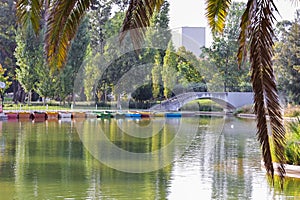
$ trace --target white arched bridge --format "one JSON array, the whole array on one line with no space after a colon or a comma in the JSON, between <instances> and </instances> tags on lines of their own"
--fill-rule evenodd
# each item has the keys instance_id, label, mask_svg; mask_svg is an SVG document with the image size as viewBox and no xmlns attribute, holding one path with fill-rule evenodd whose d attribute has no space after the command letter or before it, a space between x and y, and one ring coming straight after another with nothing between
<instances>
[{"instance_id":1,"label":"white arched bridge","mask_svg":"<svg viewBox=\"0 0 300 200\"><path fill-rule=\"evenodd\" d=\"M163 101L159 104L155 105L150 108L150 110L171 111L177 111L184 105L191 101L198 99L210 99L219 104L226 109L230 110L234 110L243 106L253 104L253 93L251 92L187 92L189 93L185 93L177 95L167 100Z\"/></svg>"}]
</instances>

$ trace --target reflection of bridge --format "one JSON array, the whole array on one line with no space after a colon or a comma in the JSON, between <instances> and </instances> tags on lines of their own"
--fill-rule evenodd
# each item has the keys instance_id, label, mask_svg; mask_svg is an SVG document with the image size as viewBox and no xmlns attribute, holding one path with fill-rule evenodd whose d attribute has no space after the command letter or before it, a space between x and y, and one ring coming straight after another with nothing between
<instances>
[{"instance_id":1,"label":"reflection of bridge","mask_svg":"<svg viewBox=\"0 0 300 200\"><path fill-rule=\"evenodd\" d=\"M245 105L248 105L253 103L253 93L251 92L190 92L186 93L180 94L171 98L151 107L150 110L155 110L174 111L178 111L182 106L191 101L198 99L210 99L219 104L225 108L230 110L234 110Z\"/></svg>"}]
</instances>

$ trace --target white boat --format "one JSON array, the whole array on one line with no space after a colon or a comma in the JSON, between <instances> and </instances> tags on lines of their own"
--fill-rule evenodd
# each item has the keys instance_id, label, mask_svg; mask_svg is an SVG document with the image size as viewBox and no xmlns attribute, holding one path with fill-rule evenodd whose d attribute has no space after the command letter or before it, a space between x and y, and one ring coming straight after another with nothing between
<instances>
[{"instance_id":1,"label":"white boat","mask_svg":"<svg viewBox=\"0 0 300 200\"><path fill-rule=\"evenodd\" d=\"M71 118L72 116L73 115L69 112L59 112L59 118Z\"/></svg>"}]
</instances>

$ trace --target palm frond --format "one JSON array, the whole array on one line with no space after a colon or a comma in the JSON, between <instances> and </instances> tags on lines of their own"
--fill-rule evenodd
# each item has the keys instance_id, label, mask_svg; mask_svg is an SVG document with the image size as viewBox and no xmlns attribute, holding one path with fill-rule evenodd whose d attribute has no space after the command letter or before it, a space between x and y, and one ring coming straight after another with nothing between
<instances>
[{"instance_id":1,"label":"palm frond","mask_svg":"<svg viewBox=\"0 0 300 200\"><path fill-rule=\"evenodd\" d=\"M47 59L50 67L58 68L59 69L63 67L66 61L69 48L71 44L71 40L75 37L76 33L82 18L85 14L90 5L92 0L77 0L61 1L57 0L52 2L49 6L49 14L47 18L46 44L45 48L47 55Z\"/></svg>"},{"instance_id":2,"label":"palm frond","mask_svg":"<svg viewBox=\"0 0 300 200\"><path fill-rule=\"evenodd\" d=\"M206 16L208 20L209 25L213 33L220 32L220 34L223 30L225 25L226 15L227 17L229 7L231 3L231 0L206 0L207 7L206 8Z\"/></svg>"},{"instance_id":3,"label":"palm frond","mask_svg":"<svg viewBox=\"0 0 300 200\"><path fill-rule=\"evenodd\" d=\"M272 66L273 46L273 37L274 39L273 25L275 18L273 14L273 10L277 10L274 4L268 0L261 0L257 5L253 5L250 32L250 56L252 75L251 79L252 81L254 93L255 113L257 116L257 126L258 130L257 135L262 148L263 157L266 169L273 177L274 171L271 154L268 131L267 121L266 116L270 115L270 123L272 135L272 140L274 144L276 159L280 162L280 166L278 168L281 177L284 177L285 170L283 165L284 161L284 153L285 131L283 124L282 114L276 87L275 79Z\"/></svg>"},{"instance_id":4,"label":"palm frond","mask_svg":"<svg viewBox=\"0 0 300 200\"><path fill-rule=\"evenodd\" d=\"M151 19L155 11L159 11L164 1L165 0L131 0L129 4L129 7L127 11L124 19L122 29L121 27L120 41L122 41L129 31L130 35L131 38L134 46L138 48L143 40L144 36L144 28L148 27L150 24Z\"/></svg>"},{"instance_id":5,"label":"palm frond","mask_svg":"<svg viewBox=\"0 0 300 200\"><path fill-rule=\"evenodd\" d=\"M42 10L43 0L19 0L16 5L16 16L17 14L18 21L21 25L21 26L25 27L29 24L27 23L31 23L35 33L39 33L38 32L40 28L40 22Z\"/></svg>"},{"instance_id":6,"label":"palm frond","mask_svg":"<svg viewBox=\"0 0 300 200\"><path fill-rule=\"evenodd\" d=\"M253 0L249 0L247 4L246 10L244 12L241 19L240 27L239 44L238 54L237 55L238 63L239 69L246 59L247 55L248 43L247 39L249 34L248 34L252 17L251 14L253 14Z\"/></svg>"}]
</instances>

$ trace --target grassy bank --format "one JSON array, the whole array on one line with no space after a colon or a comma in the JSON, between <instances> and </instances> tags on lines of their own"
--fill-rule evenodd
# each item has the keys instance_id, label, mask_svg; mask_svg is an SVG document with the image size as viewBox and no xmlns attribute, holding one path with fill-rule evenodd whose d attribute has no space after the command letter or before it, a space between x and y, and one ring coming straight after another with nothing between
<instances>
[{"instance_id":1,"label":"grassy bank","mask_svg":"<svg viewBox=\"0 0 300 200\"><path fill-rule=\"evenodd\" d=\"M102 110L106 110L117 109L116 102L114 102L100 103L96 106L94 102L76 102L76 104L72 106L69 104L61 105L59 104L61 103L53 101L44 106L42 102L32 102L30 105L26 104L14 104L11 102L5 102L4 107L4 111L15 110L24 110L28 111L37 110L69 110L73 109L86 110L93 110L97 109ZM223 111L223 109L220 105L210 100L202 99L200 100L195 100L185 105L180 109L183 111ZM130 102L129 105L121 105L123 109L128 109L128 106L129 106L130 109L147 109L151 106L153 105L153 104L137 102Z\"/></svg>"}]
</instances>

